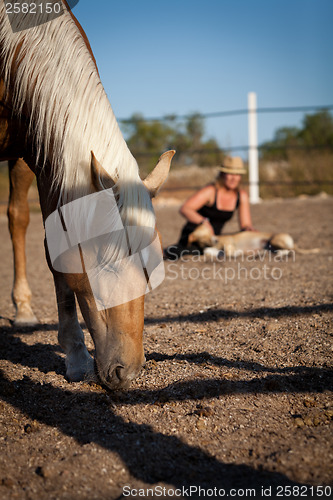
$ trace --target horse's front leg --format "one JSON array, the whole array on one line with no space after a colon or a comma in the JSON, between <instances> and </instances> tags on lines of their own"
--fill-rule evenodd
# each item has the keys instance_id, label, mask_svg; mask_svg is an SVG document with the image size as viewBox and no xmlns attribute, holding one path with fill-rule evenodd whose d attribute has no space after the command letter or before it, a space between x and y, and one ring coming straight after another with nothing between
<instances>
[{"instance_id":1,"label":"horse's front leg","mask_svg":"<svg viewBox=\"0 0 333 500\"><path fill-rule=\"evenodd\" d=\"M28 191L34 177L33 173L23 159L19 159L14 161L9 161L9 168L10 190L8 209L8 223L13 247L14 265L14 280L12 294L12 298L16 309L16 313L14 321L15 325L25 326L36 325L38 321L33 312L31 306L31 291L27 279L26 268L25 240L27 227L29 223L29 207L27 199Z\"/></svg>"},{"instance_id":2,"label":"horse's front leg","mask_svg":"<svg viewBox=\"0 0 333 500\"><path fill-rule=\"evenodd\" d=\"M56 291L59 320L59 324L58 337L59 343L66 355L66 375L69 381L76 382L86 379L95 380L94 369L94 362L87 349L84 342L84 335L78 321L74 294L65 281L64 277L61 273L53 272Z\"/></svg>"}]
</instances>

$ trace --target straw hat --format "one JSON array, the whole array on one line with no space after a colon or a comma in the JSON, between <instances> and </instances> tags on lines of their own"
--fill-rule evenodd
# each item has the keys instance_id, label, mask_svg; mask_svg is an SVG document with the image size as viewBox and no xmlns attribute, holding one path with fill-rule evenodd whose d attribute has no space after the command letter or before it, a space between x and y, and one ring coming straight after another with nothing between
<instances>
[{"instance_id":1,"label":"straw hat","mask_svg":"<svg viewBox=\"0 0 333 500\"><path fill-rule=\"evenodd\" d=\"M232 157L228 156L224 158L221 168L220 166L218 171L231 174L245 174L246 172L245 168L244 167L242 159L239 157Z\"/></svg>"}]
</instances>

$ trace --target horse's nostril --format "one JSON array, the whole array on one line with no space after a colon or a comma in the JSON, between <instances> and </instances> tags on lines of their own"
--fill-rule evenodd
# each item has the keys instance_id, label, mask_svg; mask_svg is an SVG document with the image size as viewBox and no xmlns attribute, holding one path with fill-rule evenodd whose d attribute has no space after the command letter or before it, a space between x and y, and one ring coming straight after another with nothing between
<instances>
[{"instance_id":1,"label":"horse's nostril","mask_svg":"<svg viewBox=\"0 0 333 500\"><path fill-rule=\"evenodd\" d=\"M110 368L106 376L105 381L107 385L113 388L116 388L123 385L124 379L124 367L121 365L117 365L116 367Z\"/></svg>"},{"instance_id":2,"label":"horse's nostril","mask_svg":"<svg viewBox=\"0 0 333 500\"><path fill-rule=\"evenodd\" d=\"M130 370L123 365L118 364L111 367L109 369L102 380L109 388L114 389L127 388L130 383L138 374L142 367L141 363L137 369Z\"/></svg>"},{"instance_id":3,"label":"horse's nostril","mask_svg":"<svg viewBox=\"0 0 333 500\"><path fill-rule=\"evenodd\" d=\"M115 374L119 381L122 381L123 377L124 367L120 365L118 366L117 366L115 370Z\"/></svg>"}]
</instances>

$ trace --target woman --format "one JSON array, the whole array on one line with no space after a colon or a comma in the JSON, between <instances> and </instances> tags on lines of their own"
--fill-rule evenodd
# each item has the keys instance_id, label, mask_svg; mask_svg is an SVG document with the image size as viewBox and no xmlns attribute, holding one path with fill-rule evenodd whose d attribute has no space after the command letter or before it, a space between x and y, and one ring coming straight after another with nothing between
<instances>
[{"instance_id":1,"label":"woman","mask_svg":"<svg viewBox=\"0 0 333 500\"><path fill-rule=\"evenodd\" d=\"M219 235L221 232L225 223L230 220L237 208L238 210L239 223L241 231L248 230L253 230L250 211L250 207L248 195L245 190L239 188L241 179L241 175L247 173L244 168L242 159L239 157L226 157L223 162L215 182L204 187L192 196L184 203L180 209L180 213L188 220L183 228L181 234L178 244L170 246L164 251L165 259L174 260L180 257L182 252L186 247L186 254L194 250L198 251L198 247L188 247L188 237L195 229L199 224L205 224L209 229L212 235Z\"/></svg>"}]
</instances>

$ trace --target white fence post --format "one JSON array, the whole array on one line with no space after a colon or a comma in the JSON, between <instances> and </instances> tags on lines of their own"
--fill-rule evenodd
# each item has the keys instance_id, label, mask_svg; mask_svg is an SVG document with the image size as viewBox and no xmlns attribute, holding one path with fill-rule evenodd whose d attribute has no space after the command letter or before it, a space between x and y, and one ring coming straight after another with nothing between
<instances>
[{"instance_id":1,"label":"white fence post","mask_svg":"<svg viewBox=\"0 0 333 500\"><path fill-rule=\"evenodd\" d=\"M260 202L259 191L259 172L258 149L257 119L257 104L256 93L250 92L248 95L248 125L249 147L248 157L249 159L249 193L250 203L254 204Z\"/></svg>"}]
</instances>

